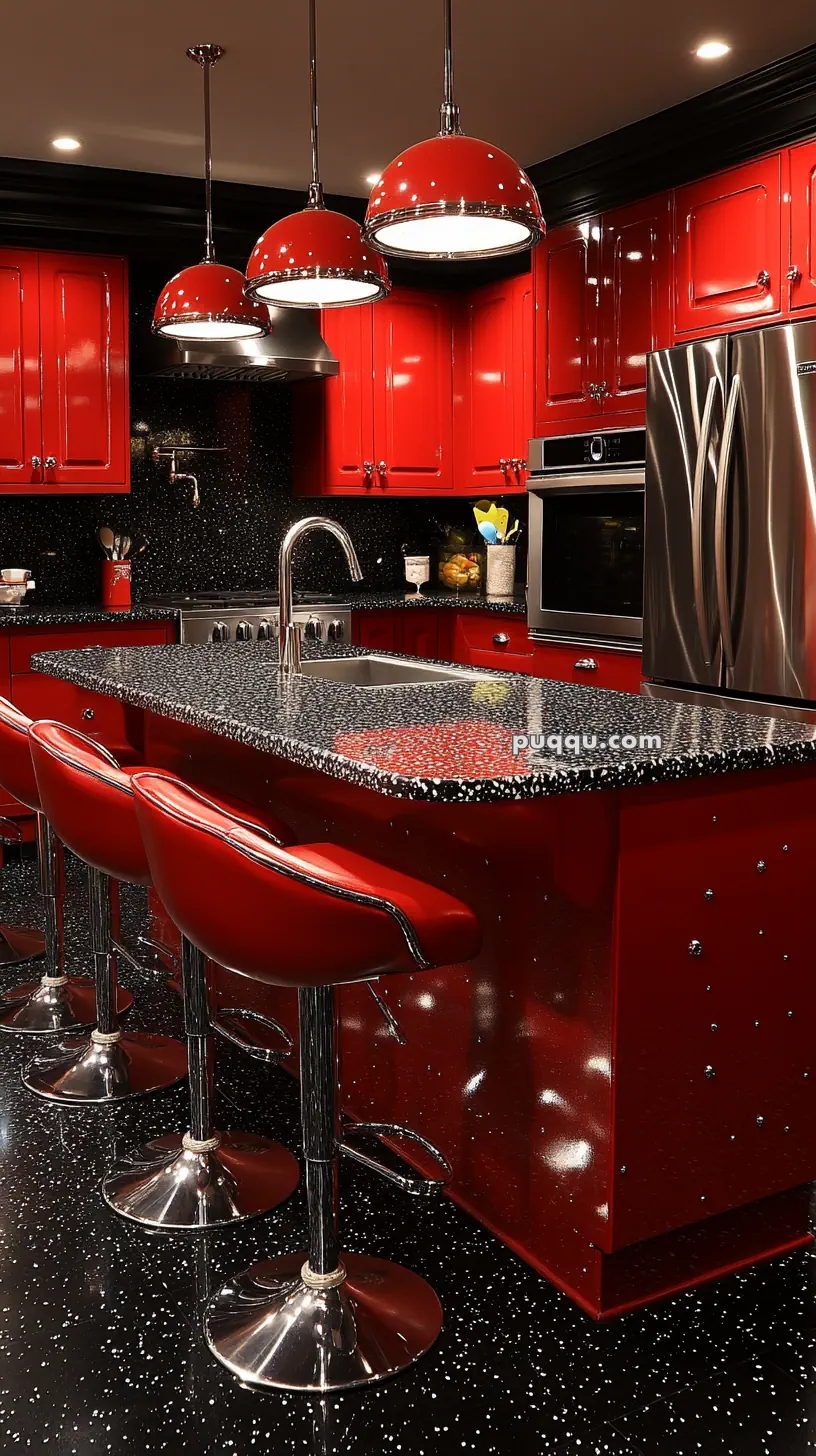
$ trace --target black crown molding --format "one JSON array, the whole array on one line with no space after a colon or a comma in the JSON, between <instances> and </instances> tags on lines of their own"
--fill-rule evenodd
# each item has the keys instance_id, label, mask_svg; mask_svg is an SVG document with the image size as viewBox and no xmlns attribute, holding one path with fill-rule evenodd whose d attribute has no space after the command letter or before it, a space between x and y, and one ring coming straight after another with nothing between
<instances>
[{"instance_id":1,"label":"black crown molding","mask_svg":"<svg viewBox=\"0 0 816 1456\"><path fill-rule=\"evenodd\" d=\"M749 159L816 135L816 44L593 141L527 168L538 190L548 227L601 212L716 172Z\"/></svg>"}]
</instances>

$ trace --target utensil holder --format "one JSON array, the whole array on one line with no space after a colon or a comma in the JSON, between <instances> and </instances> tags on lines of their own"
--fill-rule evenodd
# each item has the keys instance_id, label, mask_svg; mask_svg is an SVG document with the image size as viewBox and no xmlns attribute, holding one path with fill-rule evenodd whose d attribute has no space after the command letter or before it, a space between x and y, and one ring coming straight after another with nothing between
<instances>
[{"instance_id":1,"label":"utensil holder","mask_svg":"<svg viewBox=\"0 0 816 1456\"><path fill-rule=\"evenodd\" d=\"M497 544L486 546L487 563L486 568L486 592L488 596L512 597L514 589L516 545Z\"/></svg>"},{"instance_id":2,"label":"utensil holder","mask_svg":"<svg viewBox=\"0 0 816 1456\"><path fill-rule=\"evenodd\" d=\"M131 604L131 562L105 559L102 563L102 605L108 608L129 608Z\"/></svg>"}]
</instances>

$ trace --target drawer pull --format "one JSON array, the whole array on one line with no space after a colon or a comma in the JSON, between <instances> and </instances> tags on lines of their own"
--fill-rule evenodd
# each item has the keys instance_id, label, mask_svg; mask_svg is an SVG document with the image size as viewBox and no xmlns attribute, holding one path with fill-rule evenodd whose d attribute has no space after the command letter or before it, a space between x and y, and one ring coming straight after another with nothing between
<instances>
[{"instance_id":1,"label":"drawer pull","mask_svg":"<svg viewBox=\"0 0 816 1456\"><path fill-rule=\"evenodd\" d=\"M582 671L596 671L598 668L598 661L592 657L585 657L577 660L574 664L574 669Z\"/></svg>"},{"instance_id":2,"label":"drawer pull","mask_svg":"<svg viewBox=\"0 0 816 1456\"><path fill-rule=\"evenodd\" d=\"M492 640L496 646L506 646L509 642L509 636L503 632L494 633Z\"/></svg>"},{"instance_id":3,"label":"drawer pull","mask_svg":"<svg viewBox=\"0 0 816 1456\"><path fill-rule=\"evenodd\" d=\"M92 721L95 716L95 710L91 708L87 707L82 710L82 719L85 721Z\"/></svg>"},{"instance_id":4,"label":"drawer pull","mask_svg":"<svg viewBox=\"0 0 816 1456\"><path fill-rule=\"evenodd\" d=\"M757 276L757 285L762 288L769 289L771 282L771 275L767 269L761 269Z\"/></svg>"}]
</instances>

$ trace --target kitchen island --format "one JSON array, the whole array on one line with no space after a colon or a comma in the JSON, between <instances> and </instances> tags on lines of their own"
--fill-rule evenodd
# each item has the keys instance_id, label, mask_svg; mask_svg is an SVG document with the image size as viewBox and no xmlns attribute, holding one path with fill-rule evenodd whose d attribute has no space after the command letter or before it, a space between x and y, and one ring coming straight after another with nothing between
<instances>
[{"instance_id":1,"label":"kitchen island","mask_svg":"<svg viewBox=\"0 0 816 1456\"><path fill-rule=\"evenodd\" d=\"M503 674L375 689L303 676L282 687L274 645L92 649L39 655L34 668L143 710L143 760L275 809L305 842L333 839L444 887L470 904L483 924L484 948L474 964L379 984L389 1021L364 986L344 988L341 996L344 1105L357 1117L408 1124L441 1148L454 1167L451 1196L600 1319L808 1241L806 1184L816 1173L816 1004L809 916L810 869L816 852L816 730L804 725L641 699L631 695ZM264 1008L294 1029L295 996L216 973L218 999Z\"/></svg>"}]
</instances>

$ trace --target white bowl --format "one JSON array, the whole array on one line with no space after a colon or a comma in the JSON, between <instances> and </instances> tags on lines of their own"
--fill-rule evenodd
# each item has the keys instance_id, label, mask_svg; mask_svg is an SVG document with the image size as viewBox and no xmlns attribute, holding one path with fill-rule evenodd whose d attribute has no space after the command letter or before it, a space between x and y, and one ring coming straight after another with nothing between
<instances>
[{"instance_id":1,"label":"white bowl","mask_svg":"<svg viewBox=\"0 0 816 1456\"><path fill-rule=\"evenodd\" d=\"M24 584L30 576L30 571L25 569L0 569L0 580L7 585L15 585Z\"/></svg>"}]
</instances>

